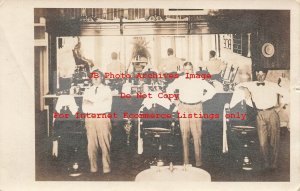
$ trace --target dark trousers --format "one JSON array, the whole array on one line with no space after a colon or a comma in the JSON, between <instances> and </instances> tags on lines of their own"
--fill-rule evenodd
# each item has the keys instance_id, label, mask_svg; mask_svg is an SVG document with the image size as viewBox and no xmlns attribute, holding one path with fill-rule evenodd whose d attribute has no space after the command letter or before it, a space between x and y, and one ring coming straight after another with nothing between
<instances>
[{"instance_id":1,"label":"dark trousers","mask_svg":"<svg viewBox=\"0 0 300 191\"><path fill-rule=\"evenodd\" d=\"M280 122L279 117L275 109L269 109L271 110L259 111L258 110L257 119L257 125L259 141L260 142L260 146L264 161L264 168L269 168L267 167L276 168L277 166L277 162L279 149L280 133Z\"/></svg>"}]
</instances>

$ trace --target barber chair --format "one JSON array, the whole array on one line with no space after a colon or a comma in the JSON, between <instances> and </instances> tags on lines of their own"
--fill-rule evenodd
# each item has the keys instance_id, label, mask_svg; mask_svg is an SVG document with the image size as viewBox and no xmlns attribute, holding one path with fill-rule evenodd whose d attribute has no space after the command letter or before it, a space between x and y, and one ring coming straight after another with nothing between
<instances>
[{"instance_id":1,"label":"barber chair","mask_svg":"<svg viewBox=\"0 0 300 191\"><path fill-rule=\"evenodd\" d=\"M167 162L171 162L172 158L168 155L172 152L170 152L170 148L174 148L175 144L174 143L174 137L179 134L179 130L178 123L174 118L170 119L140 119L139 124L139 128L140 130L139 135L139 139L143 140L143 144L142 146L144 149L147 157L149 153L151 158L149 164L150 165L154 165L163 166ZM165 114L167 113L172 115L172 111L158 104L154 104L150 109L145 108L140 112L142 113ZM138 142L138 147L141 147L140 142ZM139 151L139 154L143 153Z\"/></svg>"},{"instance_id":2,"label":"barber chair","mask_svg":"<svg viewBox=\"0 0 300 191\"><path fill-rule=\"evenodd\" d=\"M227 128L228 146L228 151L231 161L232 167L235 169L240 169L248 171L251 170L255 170L259 169L261 159L259 143L256 124L256 111L251 107L247 105L242 101L234 107L227 110L226 113L235 114L240 113L246 113L246 120L237 119L233 119L227 118L227 124L228 130Z\"/></svg>"},{"instance_id":3,"label":"barber chair","mask_svg":"<svg viewBox=\"0 0 300 191\"><path fill-rule=\"evenodd\" d=\"M86 151L87 140L86 139L86 134L84 126L84 121L81 119L76 119L71 111L73 106L69 105L64 105L63 101L60 101L60 97L57 103L57 111L65 116L68 114L70 116L67 118L56 118L54 121L54 126L52 138L53 140L53 152L52 154L55 160L58 161L58 165L63 174L67 173L70 176L80 176L84 168L87 154Z\"/></svg>"},{"instance_id":4,"label":"barber chair","mask_svg":"<svg viewBox=\"0 0 300 191\"><path fill-rule=\"evenodd\" d=\"M144 81L145 84L151 85L153 83L157 83L158 81L158 79L156 78L145 78ZM158 74L154 71L151 71L150 67L148 70L149 71L147 71L142 74L149 75L156 75Z\"/></svg>"},{"instance_id":5,"label":"barber chair","mask_svg":"<svg viewBox=\"0 0 300 191\"><path fill-rule=\"evenodd\" d=\"M154 78L147 78L147 77L143 79L143 90L148 90L153 92L154 91L160 91L164 92L166 91L167 81L168 81L167 78L158 78L152 77ZM150 67L147 72L142 73L147 76L153 75L151 76L158 75L155 71L151 71ZM174 81L174 78L170 78L173 79ZM173 75L175 74L173 73L172 73Z\"/></svg>"},{"instance_id":6,"label":"barber chair","mask_svg":"<svg viewBox=\"0 0 300 191\"><path fill-rule=\"evenodd\" d=\"M125 80L123 79L109 79L107 84L110 88L112 91L116 90L120 93L122 92L121 89L122 91L122 86L125 82Z\"/></svg>"}]
</instances>

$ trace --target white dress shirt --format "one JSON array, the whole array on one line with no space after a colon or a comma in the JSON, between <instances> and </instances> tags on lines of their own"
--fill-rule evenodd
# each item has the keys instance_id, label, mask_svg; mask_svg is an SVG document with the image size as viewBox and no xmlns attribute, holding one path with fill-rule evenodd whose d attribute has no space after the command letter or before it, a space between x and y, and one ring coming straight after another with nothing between
<instances>
[{"instance_id":1,"label":"white dress shirt","mask_svg":"<svg viewBox=\"0 0 300 191\"><path fill-rule=\"evenodd\" d=\"M272 82L264 81L265 85L257 85L258 81L253 81L251 82L245 82L237 85L235 88L230 105L231 108L244 99L246 100L246 104L252 107L253 107L252 101L253 100L257 109L267 109L278 105L278 94L279 94L284 97L283 98L283 102L288 104L289 100L289 91L287 88L283 88ZM248 88L251 93L252 96L252 100L250 98L246 99L245 96L244 90L239 89L239 87L244 87Z\"/></svg>"},{"instance_id":2,"label":"white dress shirt","mask_svg":"<svg viewBox=\"0 0 300 191\"><path fill-rule=\"evenodd\" d=\"M104 113L111 112L112 102L112 93L109 87L102 84L98 86L91 86L89 89L85 90L85 92L83 96L83 102L82 109L84 113ZM97 92L96 90L97 88Z\"/></svg>"},{"instance_id":3,"label":"white dress shirt","mask_svg":"<svg viewBox=\"0 0 300 191\"><path fill-rule=\"evenodd\" d=\"M222 61L216 58L214 58L210 59L206 64L205 62L205 66L206 66L208 71L211 75L215 74L219 74L223 69L225 69L224 65L225 65Z\"/></svg>"},{"instance_id":4,"label":"white dress shirt","mask_svg":"<svg viewBox=\"0 0 300 191\"><path fill-rule=\"evenodd\" d=\"M167 58L163 59L161 63L158 68L158 71L162 73L172 72L176 72L177 71L177 67L180 66L182 69L182 63L181 59L176 57L173 55L172 55Z\"/></svg>"},{"instance_id":5,"label":"white dress shirt","mask_svg":"<svg viewBox=\"0 0 300 191\"><path fill-rule=\"evenodd\" d=\"M193 103L202 102L206 101L212 98L216 93L216 91L214 87L206 81L202 79L196 78L188 79L184 77L186 76L180 76L180 77L176 79L168 86L167 91L169 93L173 93L177 88L179 91L179 97L180 101L193 104Z\"/></svg>"},{"instance_id":6,"label":"white dress shirt","mask_svg":"<svg viewBox=\"0 0 300 191\"><path fill-rule=\"evenodd\" d=\"M105 72L109 73L110 71L113 74L117 74L124 73L125 71L125 65L123 65L120 61L116 60L112 60L106 67Z\"/></svg>"}]
</instances>

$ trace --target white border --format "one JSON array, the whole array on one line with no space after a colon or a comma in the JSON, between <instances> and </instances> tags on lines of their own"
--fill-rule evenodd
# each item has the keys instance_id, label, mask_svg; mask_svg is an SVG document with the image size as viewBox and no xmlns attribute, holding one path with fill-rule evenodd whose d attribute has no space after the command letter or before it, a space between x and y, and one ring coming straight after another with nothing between
<instances>
[{"instance_id":1,"label":"white border","mask_svg":"<svg viewBox=\"0 0 300 191\"><path fill-rule=\"evenodd\" d=\"M155 190L231 190L250 190L254 191L263 190L298 190L300 187L300 138L299 118L300 114L300 95L296 93L292 89L291 97L291 170L291 181L282 183L280 182L263 182L259 183L249 182L224 182L202 183L164 183L150 182L146 184L133 182L35 182L35 156L34 91L34 67L33 12L33 8L60 8L105 7L122 8L126 7L153 8L175 7L181 8L200 7L204 9L280 9L291 10L291 90L298 80L300 82L300 63L299 56L300 51L299 42L300 26L299 1L281 0L282 1L260 0L245 1L239 0L210 1L182 0L148 1L129 0L121 1L112 0L106 1L99 1L93 0L85 1L75 0L71 1L63 0L35 0L37 1L29 0L3 0L0 4L0 61L1 65L0 74L1 78L0 89L1 93L0 98L1 113L0 132L0 190L63 190L67 189L78 190Z\"/></svg>"}]
</instances>

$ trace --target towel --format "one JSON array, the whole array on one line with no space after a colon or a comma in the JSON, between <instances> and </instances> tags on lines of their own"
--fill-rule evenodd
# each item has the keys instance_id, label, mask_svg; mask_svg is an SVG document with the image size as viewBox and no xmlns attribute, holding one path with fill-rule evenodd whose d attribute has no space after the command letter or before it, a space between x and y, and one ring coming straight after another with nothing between
<instances>
[{"instance_id":1,"label":"towel","mask_svg":"<svg viewBox=\"0 0 300 191\"><path fill-rule=\"evenodd\" d=\"M59 113L60 113L60 111L64 106L68 106L73 115L78 111L78 107L75 101L75 98L71 95L60 95L56 104L55 110Z\"/></svg>"},{"instance_id":2,"label":"towel","mask_svg":"<svg viewBox=\"0 0 300 191\"><path fill-rule=\"evenodd\" d=\"M54 142L53 140L52 154L52 156L58 157L58 142L56 139Z\"/></svg>"},{"instance_id":3,"label":"towel","mask_svg":"<svg viewBox=\"0 0 300 191\"><path fill-rule=\"evenodd\" d=\"M226 112L226 110L229 109L229 105L227 102L224 106L223 113L223 150L222 148L223 153L227 153L228 152L228 148L227 135L227 121L228 121L226 117L225 118Z\"/></svg>"}]
</instances>

